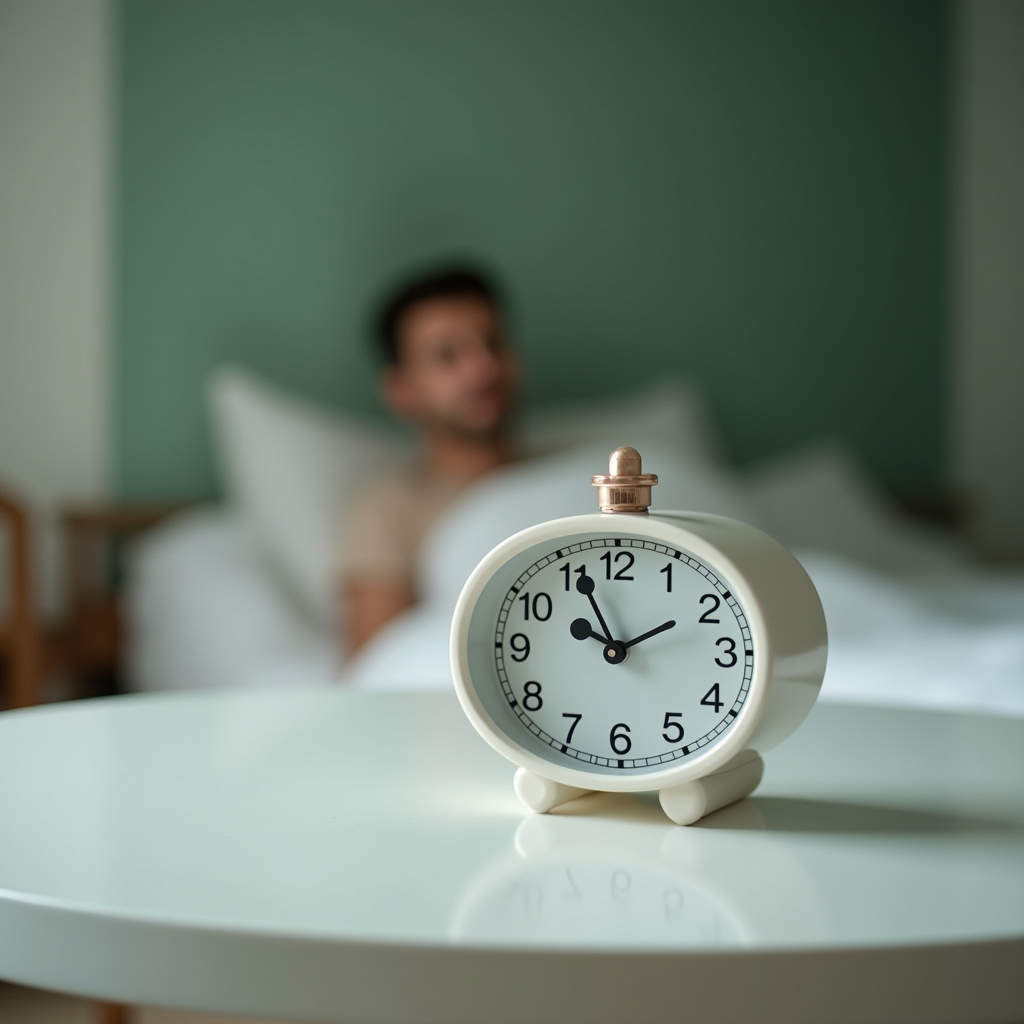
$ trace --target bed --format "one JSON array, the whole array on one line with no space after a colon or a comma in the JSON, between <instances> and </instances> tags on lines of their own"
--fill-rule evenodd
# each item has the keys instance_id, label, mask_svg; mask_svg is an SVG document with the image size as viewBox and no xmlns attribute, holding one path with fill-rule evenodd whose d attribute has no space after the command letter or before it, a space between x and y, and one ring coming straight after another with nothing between
<instances>
[{"instance_id":1,"label":"bed","mask_svg":"<svg viewBox=\"0 0 1024 1024\"><path fill-rule=\"evenodd\" d=\"M131 555L128 602L129 684L134 689L343 686L372 690L426 690L450 687L447 647L450 618L462 583L481 556L509 534L539 521L593 510L590 474L601 469L611 448L625 442L641 449L648 469L661 475L654 506L731 514L766 530L794 550L819 590L828 623L831 650L821 700L1024 715L1024 571L972 565L951 535L927 530L904 519L843 446L827 440L738 472L725 464L698 391L678 381L661 382L622 398L611 418L604 403L577 403L540 411L520 424L524 460L478 483L437 526L421 554L422 600L379 633L355 658L348 658L338 639L343 611L335 594L333 561L353 483L412 457L408 440L375 425L318 407L235 368L216 373L208 393L228 497L219 505L190 509L141 538Z\"/></svg>"}]
</instances>

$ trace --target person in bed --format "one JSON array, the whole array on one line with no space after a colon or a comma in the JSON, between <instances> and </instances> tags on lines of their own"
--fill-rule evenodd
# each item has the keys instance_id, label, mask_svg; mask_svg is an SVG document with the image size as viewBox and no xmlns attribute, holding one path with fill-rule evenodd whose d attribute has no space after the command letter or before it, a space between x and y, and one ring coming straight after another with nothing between
<instances>
[{"instance_id":1,"label":"person in bed","mask_svg":"<svg viewBox=\"0 0 1024 1024\"><path fill-rule=\"evenodd\" d=\"M466 267L452 267L421 276L402 285L381 308L377 333L385 364L380 381L385 402L395 415L417 427L421 450L415 465L375 480L358 495L347 519L341 551L341 584L346 607L346 646L350 654L362 647L380 628L417 600L416 565L421 546L431 527L472 482L512 460L508 428L516 397L517 369L505 327L501 300L495 284L481 271Z\"/></svg>"}]
</instances>

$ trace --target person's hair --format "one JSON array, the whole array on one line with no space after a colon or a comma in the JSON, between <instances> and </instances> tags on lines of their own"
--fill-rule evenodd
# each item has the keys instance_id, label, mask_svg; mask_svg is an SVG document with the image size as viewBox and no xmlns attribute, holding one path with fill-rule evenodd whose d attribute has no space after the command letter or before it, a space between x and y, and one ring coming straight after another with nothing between
<instances>
[{"instance_id":1,"label":"person's hair","mask_svg":"<svg viewBox=\"0 0 1024 1024\"><path fill-rule=\"evenodd\" d=\"M393 291L381 305L376 320L375 341L388 364L397 364L401 358L399 328L401 319L408 310L422 302L442 298L476 297L485 300L497 311L502 311L502 299L499 290L492 277L482 270L468 265L453 265L422 273L408 279Z\"/></svg>"}]
</instances>

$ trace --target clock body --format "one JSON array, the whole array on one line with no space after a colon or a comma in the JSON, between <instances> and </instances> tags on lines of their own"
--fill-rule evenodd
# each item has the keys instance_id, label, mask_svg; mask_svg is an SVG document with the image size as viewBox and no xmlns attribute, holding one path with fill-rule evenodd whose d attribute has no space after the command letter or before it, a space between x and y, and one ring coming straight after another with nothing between
<instances>
[{"instance_id":1,"label":"clock body","mask_svg":"<svg viewBox=\"0 0 1024 1024\"><path fill-rule=\"evenodd\" d=\"M492 747L532 775L578 790L630 791L665 790L718 773L781 742L803 721L816 699L824 673L827 645L824 615L814 586L792 554L759 529L721 516L680 512L643 514L601 513L553 520L521 531L493 549L471 574L456 605L451 634L451 662L457 695L473 726Z\"/></svg>"}]
</instances>

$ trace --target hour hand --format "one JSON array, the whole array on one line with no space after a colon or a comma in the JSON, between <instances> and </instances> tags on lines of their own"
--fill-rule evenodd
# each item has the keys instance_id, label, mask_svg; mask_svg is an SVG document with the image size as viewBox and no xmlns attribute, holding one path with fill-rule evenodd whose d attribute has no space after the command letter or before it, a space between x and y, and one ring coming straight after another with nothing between
<instances>
[{"instance_id":1,"label":"hour hand","mask_svg":"<svg viewBox=\"0 0 1024 1024\"><path fill-rule=\"evenodd\" d=\"M623 664L628 653L626 646L620 642L606 638L593 630L589 621L584 618L576 618L570 625L570 633L576 640L596 639L602 642L604 648L603 655L606 662L613 665Z\"/></svg>"},{"instance_id":2,"label":"hour hand","mask_svg":"<svg viewBox=\"0 0 1024 1024\"><path fill-rule=\"evenodd\" d=\"M570 626L570 633L576 640L596 639L604 643L608 642L606 638L594 631L588 619L582 617L573 620Z\"/></svg>"}]
</instances>

